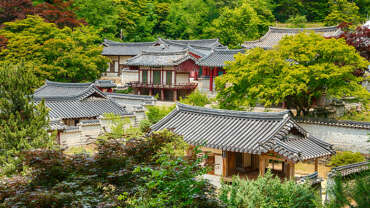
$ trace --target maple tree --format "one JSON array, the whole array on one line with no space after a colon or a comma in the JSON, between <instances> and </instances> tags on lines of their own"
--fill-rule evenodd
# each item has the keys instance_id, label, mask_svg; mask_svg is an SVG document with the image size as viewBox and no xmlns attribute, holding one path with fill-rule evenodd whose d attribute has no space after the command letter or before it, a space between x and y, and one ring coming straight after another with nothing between
<instances>
[{"instance_id":1,"label":"maple tree","mask_svg":"<svg viewBox=\"0 0 370 208\"><path fill-rule=\"evenodd\" d=\"M0 3L0 25L4 23L4 22L8 22L13 21L17 19L24 19L28 14L32 14L34 9L33 5L31 0L1 0Z\"/></svg>"},{"instance_id":2,"label":"maple tree","mask_svg":"<svg viewBox=\"0 0 370 208\"><path fill-rule=\"evenodd\" d=\"M39 15L44 18L47 22L51 22L56 24L57 26L61 28L65 26L71 27L71 28L80 26L87 23L82 19L78 19L76 14L73 11L72 1L54 0L51 2L46 2L39 4L35 7L35 13Z\"/></svg>"}]
</instances>

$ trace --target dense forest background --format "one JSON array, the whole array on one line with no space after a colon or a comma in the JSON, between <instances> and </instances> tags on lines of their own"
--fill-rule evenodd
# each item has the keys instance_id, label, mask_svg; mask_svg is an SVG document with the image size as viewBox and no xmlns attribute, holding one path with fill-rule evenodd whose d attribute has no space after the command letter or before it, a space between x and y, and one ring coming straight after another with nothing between
<instances>
[{"instance_id":1,"label":"dense forest background","mask_svg":"<svg viewBox=\"0 0 370 208\"><path fill-rule=\"evenodd\" d=\"M62 26L74 26L82 23L92 26L98 30L102 38L127 41L151 41L159 37L175 39L219 38L222 43L236 48L242 41L256 39L263 35L268 30L268 26L278 23L293 23L293 26L304 26L304 22L315 22L321 25L334 25L344 21L356 23L366 20L370 6L370 0L274 0L150 0L41 0L2 0L0 19L1 23L24 17L28 14L37 14L52 22Z\"/></svg>"}]
</instances>

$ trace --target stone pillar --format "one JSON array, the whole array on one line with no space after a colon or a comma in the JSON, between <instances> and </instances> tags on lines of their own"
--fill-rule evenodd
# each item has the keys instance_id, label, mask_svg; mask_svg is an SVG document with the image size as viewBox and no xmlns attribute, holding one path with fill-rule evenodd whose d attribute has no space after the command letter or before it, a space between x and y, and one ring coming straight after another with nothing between
<instances>
[{"instance_id":1,"label":"stone pillar","mask_svg":"<svg viewBox=\"0 0 370 208\"><path fill-rule=\"evenodd\" d=\"M139 95L141 95L141 90L139 88L137 91L138 96Z\"/></svg>"},{"instance_id":2,"label":"stone pillar","mask_svg":"<svg viewBox=\"0 0 370 208\"><path fill-rule=\"evenodd\" d=\"M161 101L164 101L164 89L161 89Z\"/></svg>"},{"instance_id":3,"label":"stone pillar","mask_svg":"<svg viewBox=\"0 0 370 208\"><path fill-rule=\"evenodd\" d=\"M175 90L177 89L173 90L173 101L176 102L177 100L177 90Z\"/></svg>"}]
</instances>

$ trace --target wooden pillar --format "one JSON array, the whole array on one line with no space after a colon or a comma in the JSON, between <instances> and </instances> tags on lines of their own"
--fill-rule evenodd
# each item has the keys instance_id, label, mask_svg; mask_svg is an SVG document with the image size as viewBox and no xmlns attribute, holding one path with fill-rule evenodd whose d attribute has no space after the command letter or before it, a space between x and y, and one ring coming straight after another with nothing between
<instances>
[{"instance_id":1,"label":"wooden pillar","mask_svg":"<svg viewBox=\"0 0 370 208\"><path fill-rule=\"evenodd\" d=\"M164 89L161 89L161 101L164 101Z\"/></svg>"},{"instance_id":2,"label":"wooden pillar","mask_svg":"<svg viewBox=\"0 0 370 208\"><path fill-rule=\"evenodd\" d=\"M152 89L150 87L149 92L149 96L152 96Z\"/></svg>"},{"instance_id":3,"label":"wooden pillar","mask_svg":"<svg viewBox=\"0 0 370 208\"><path fill-rule=\"evenodd\" d=\"M223 161L222 168L222 175L223 177L227 177L228 175L228 155L226 151L223 151L222 154L222 163Z\"/></svg>"},{"instance_id":4,"label":"wooden pillar","mask_svg":"<svg viewBox=\"0 0 370 208\"><path fill-rule=\"evenodd\" d=\"M289 172L289 177L287 178L291 180L294 179L295 173L295 164L291 162L289 164L289 170L288 168Z\"/></svg>"},{"instance_id":5,"label":"wooden pillar","mask_svg":"<svg viewBox=\"0 0 370 208\"><path fill-rule=\"evenodd\" d=\"M213 89L213 71L214 70L210 69L210 78L209 85L209 89L212 93Z\"/></svg>"},{"instance_id":6,"label":"wooden pillar","mask_svg":"<svg viewBox=\"0 0 370 208\"><path fill-rule=\"evenodd\" d=\"M259 158L259 174L260 176L264 176L265 172L265 161L266 161L264 157L262 156L264 155L260 155Z\"/></svg>"},{"instance_id":7,"label":"wooden pillar","mask_svg":"<svg viewBox=\"0 0 370 208\"><path fill-rule=\"evenodd\" d=\"M173 94L173 101L176 102L177 100L177 91L178 90L174 89Z\"/></svg>"},{"instance_id":8,"label":"wooden pillar","mask_svg":"<svg viewBox=\"0 0 370 208\"><path fill-rule=\"evenodd\" d=\"M318 172L318 158L315 158L315 172Z\"/></svg>"}]
</instances>

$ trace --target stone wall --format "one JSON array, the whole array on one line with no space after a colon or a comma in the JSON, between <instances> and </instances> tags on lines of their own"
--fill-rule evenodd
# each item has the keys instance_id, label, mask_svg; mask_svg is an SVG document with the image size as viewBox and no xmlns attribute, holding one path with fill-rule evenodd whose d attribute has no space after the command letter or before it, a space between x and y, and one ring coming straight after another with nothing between
<instances>
[{"instance_id":1,"label":"stone wall","mask_svg":"<svg viewBox=\"0 0 370 208\"><path fill-rule=\"evenodd\" d=\"M365 154L369 154L370 150L370 143L366 141L370 140L370 129L366 128L343 127L343 126L330 125L322 124L324 125L309 123L299 123L301 127L302 127L314 136L327 142L334 145L334 149L341 151L347 151L360 152Z\"/></svg>"}]
</instances>

